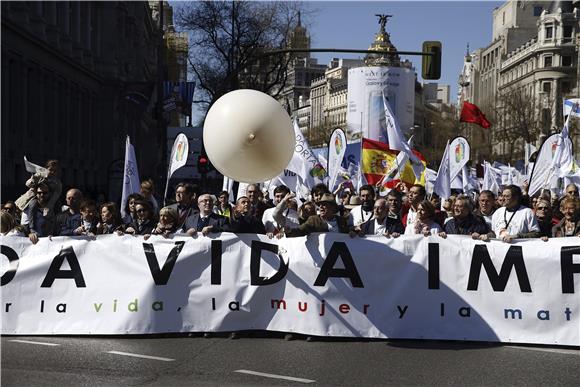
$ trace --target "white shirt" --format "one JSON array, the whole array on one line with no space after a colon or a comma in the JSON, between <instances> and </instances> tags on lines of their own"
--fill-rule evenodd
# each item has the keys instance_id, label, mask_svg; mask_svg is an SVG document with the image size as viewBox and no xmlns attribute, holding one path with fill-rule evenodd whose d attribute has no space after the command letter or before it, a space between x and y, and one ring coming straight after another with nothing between
<instances>
[{"instance_id":1,"label":"white shirt","mask_svg":"<svg viewBox=\"0 0 580 387\"><path fill-rule=\"evenodd\" d=\"M283 218L283 225L276 221L275 216L277 212L277 207L273 207L275 208L270 208L264 211L262 219L262 223L264 224L267 234L269 232L275 232L279 227L283 227L286 229L293 229L298 228L299 224L299 217L298 212L294 210L289 208L282 209L278 207L278 211Z\"/></svg>"},{"instance_id":2,"label":"white shirt","mask_svg":"<svg viewBox=\"0 0 580 387\"><path fill-rule=\"evenodd\" d=\"M373 211L364 211L362 208L362 204L351 209L348 219L348 223L357 226L367 221L373 217Z\"/></svg>"},{"instance_id":3,"label":"white shirt","mask_svg":"<svg viewBox=\"0 0 580 387\"><path fill-rule=\"evenodd\" d=\"M340 232L339 230L338 223L335 217L334 217L330 220L322 219L327 223L328 227L328 232L332 232L336 233Z\"/></svg>"},{"instance_id":4,"label":"white shirt","mask_svg":"<svg viewBox=\"0 0 580 387\"><path fill-rule=\"evenodd\" d=\"M404 226L414 225L415 221L417 218L417 213L411 206L408 211L406 221L406 225Z\"/></svg>"},{"instance_id":5,"label":"white shirt","mask_svg":"<svg viewBox=\"0 0 580 387\"><path fill-rule=\"evenodd\" d=\"M374 219L374 235L383 235L386 231L386 224L387 218L386 216L380 224L377 220L378 219Z\"/></svg>"},{"instance_id":6,"label":"white shirt","mask_svg":"<svg viewBox=\"0 0 580 387\"><path fill-rule=\"evenodd\" d=\"M495 211L492 217L492 229L498 238L501 237L500 232L505 229L507 229L507 234L510 235L515 236L521 233L536 232L540 231L537 219L531 209L520 205L516 211L508 211L506 207L501 207Z\"/></svg>"}]
</instances>

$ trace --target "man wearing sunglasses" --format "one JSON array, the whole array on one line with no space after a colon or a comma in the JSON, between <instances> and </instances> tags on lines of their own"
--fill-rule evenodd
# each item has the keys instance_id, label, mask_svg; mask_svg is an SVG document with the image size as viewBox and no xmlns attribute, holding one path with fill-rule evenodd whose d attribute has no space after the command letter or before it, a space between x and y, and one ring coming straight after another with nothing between
<instances>
[{"instance_id":1,"label":"man wearing sunglasses","mask_svg":"<svg viewBox=\"0 0 580 387\"><path fill-rule=\"evenodd\" d=\"M26 231L31 242L35 245L38 241L39 237L44 237L54 234L55 220L51 212L45 210L49 204L49 200L50 190L48 185L44 183L41 183L36 186L35 197L30 204L22 214L21 225L25 227Z\"/></svg>"}]
</instances>

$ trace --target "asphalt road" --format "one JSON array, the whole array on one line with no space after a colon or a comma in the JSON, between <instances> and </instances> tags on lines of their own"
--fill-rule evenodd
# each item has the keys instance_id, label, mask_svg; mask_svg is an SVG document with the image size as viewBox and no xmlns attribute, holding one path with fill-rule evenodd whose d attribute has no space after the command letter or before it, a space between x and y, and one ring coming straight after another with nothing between
<instances>
[{"instance_id":1,"label":"asphalt road","mask_svg":"<svg viewBox=\"0 0 580 387\"><path fill-rule=\"evenodd\" d=\"M209 338L179 336L167 337L105 337L3 336L1 340L1 386L163 386L202 385L216 386L265 385L296 385L311 384L333 386L409 385L532 385L536 386L577 385L580 380L580 350L575 348L505 345L471 342L425 341L395 340L383 341L341 340L308 342L304 340L284 341L279 334L277 338L259 336L234 340L221 337Z\"/></svg>"}]
</instances>

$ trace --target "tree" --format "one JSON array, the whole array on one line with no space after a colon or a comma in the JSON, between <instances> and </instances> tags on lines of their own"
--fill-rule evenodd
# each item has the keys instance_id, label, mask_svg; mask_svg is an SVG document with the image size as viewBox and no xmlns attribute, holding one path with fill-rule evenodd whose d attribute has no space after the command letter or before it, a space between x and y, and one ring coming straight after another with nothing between
<instances>
[{"instance_id":1,"label":"tree","mask_svg":"<svg viewBox=\"0 0 580 387\"><path fill-rule=\"evenodd\" d=\"M177 11L177 24L180 29L189 33L190 39L190 47L189 64L197 82L198 98L193 101L207 110L220 97L230 91L242 88L249 88L259 90L269 94L275 98L279 96L286 82L287 69L291 59L290 55L263 56L265 51L287 48L290 29L297 23L302 4L297 2L209 1L201 1L182 4Z\"/></svg>"},{"instance_id":2,"label":"tree","mask_svg":"<svg viewBox=\"0 0 580 387\"><path fill-rule=\"evenodd\" d=\"M521 87L511 87L501 91L498 99L498 103L494 113L495 123L493 142L507 145L506 150L496 155L507 161L514 161L523 156L524 143L536 143L543 134L547 134L551 132L552 115L555 111L554 99L548 95L543 96L539 99L535 98L531 88Z\"/></svg>"}]
</instances>

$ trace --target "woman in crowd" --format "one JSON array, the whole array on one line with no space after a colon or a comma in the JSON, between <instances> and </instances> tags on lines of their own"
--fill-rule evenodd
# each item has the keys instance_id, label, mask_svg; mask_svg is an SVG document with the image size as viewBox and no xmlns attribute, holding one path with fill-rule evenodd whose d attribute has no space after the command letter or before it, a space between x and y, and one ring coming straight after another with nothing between
<instances>
[{"instance_id":1,"label":"woman in crowd","mask_svg":"<svg viewBox=\"0 0 580 387\"><path fill-rule=\"evenodd\" d=\"M417 218L414 222L407 225L404 234L406 235L423 234L424 236L435 235L439 234L442 230L439 224L435 223L435 209L432 203L428 200L423 200L418 204L417 209Z\"/></svg>"},{"instance_id":2,"label":"woman in crowd","mask_svg":"<svg viewBox=\"0 0 580 387\"><path fill-rule=\"evenodd\" d=\"M564 216L560 222L553 227L552 232L552 236L557 237L580 236L580 200L576 197L565 197L562 201L562 210Z\"/></svg>"},{"instance_id":3,"label":"woman in crowd","mask_svg":"<svg viewBox=\"0 0 580 387\"><path fill-rule=\"evenodd\" d=\"M20 212L18 208L14 202L9 200L3 204L1 210L4 212L8 212L13 217L14 221L18 224L20 224L20 216L21 216Z\"/></svg>"},{"instance_id":4,"label":"woman in crowd","mask_svg":"<svg viewBox=\"0 0 580 387\"><path fill-rule=\"evenodd\" d=\"M119 212L116 204L112 202L108 202L101 205L99 212L101 216L101 220L98 224L96 230L98 235L115 233L123 230L123 227Z\"/></svg>"},{"instance_id":5,"label":"woman in crowd","mask_svg":"<svg viewBox=\"0 0 580 387\"><path fill-rule=\"evenodd\" d=\"M137 215L135 205L136 201L142 201L144 200L143 196L137 193L132 193L134 194L129 195L126 202L125 209L125 217L122 218L124 224L127 225L133 223L137 220Z\"/></svg>"},{"instance_id":6,"label":"woman in crowd","mask_svg":"<svg viewBox=\"0 0 580 387\"><path fill-rule=\"evenodd\" d=\"M549 237L552 237L552 230L553 226L552 219L552 211L550 201L542 198L539 198L535 203L534 212L537 219L540 230L540 236L542 240L547 241Z\"/></svg>"},{"instance_id":7,"label":"woman in crowd","mask_svg":"<svg viewBox=\"0 0 580 387\"><path fill-rule=\"evenodd\" d=\"M24 237L26 236L23 230L17 224L13 216L9 212L5 211L0 211L0 235L5 236L17 236Z\"/></svg>"},{"instance_id":8,"label":"woman in crowd","mask_svg":"<svg viewBox=\"0 0 580 387\"><path fill-rule=\"evenodd\" d=\"M151 234L156 227L155 221L153 215L150 203L144 200L136 200L134 205L135 209L136 219L126 226L125 233L133 235L144 235Z\"/></svg>"},{"instance_id":9,"label":"woman in crowd","mask_svg":"<svg viewBox=\"0 0 580 387\"><path fill-rule=\"evenodd\" d=\"M152 230L151 234L156 235L161 235L166 238L173 234L177 231L179 226L178 221L178 214L176 210L170 207L163 207L159 213L159 221L156 227ZM146 235L146 239L149 237Z\"/></svg>"}]
</instances>

